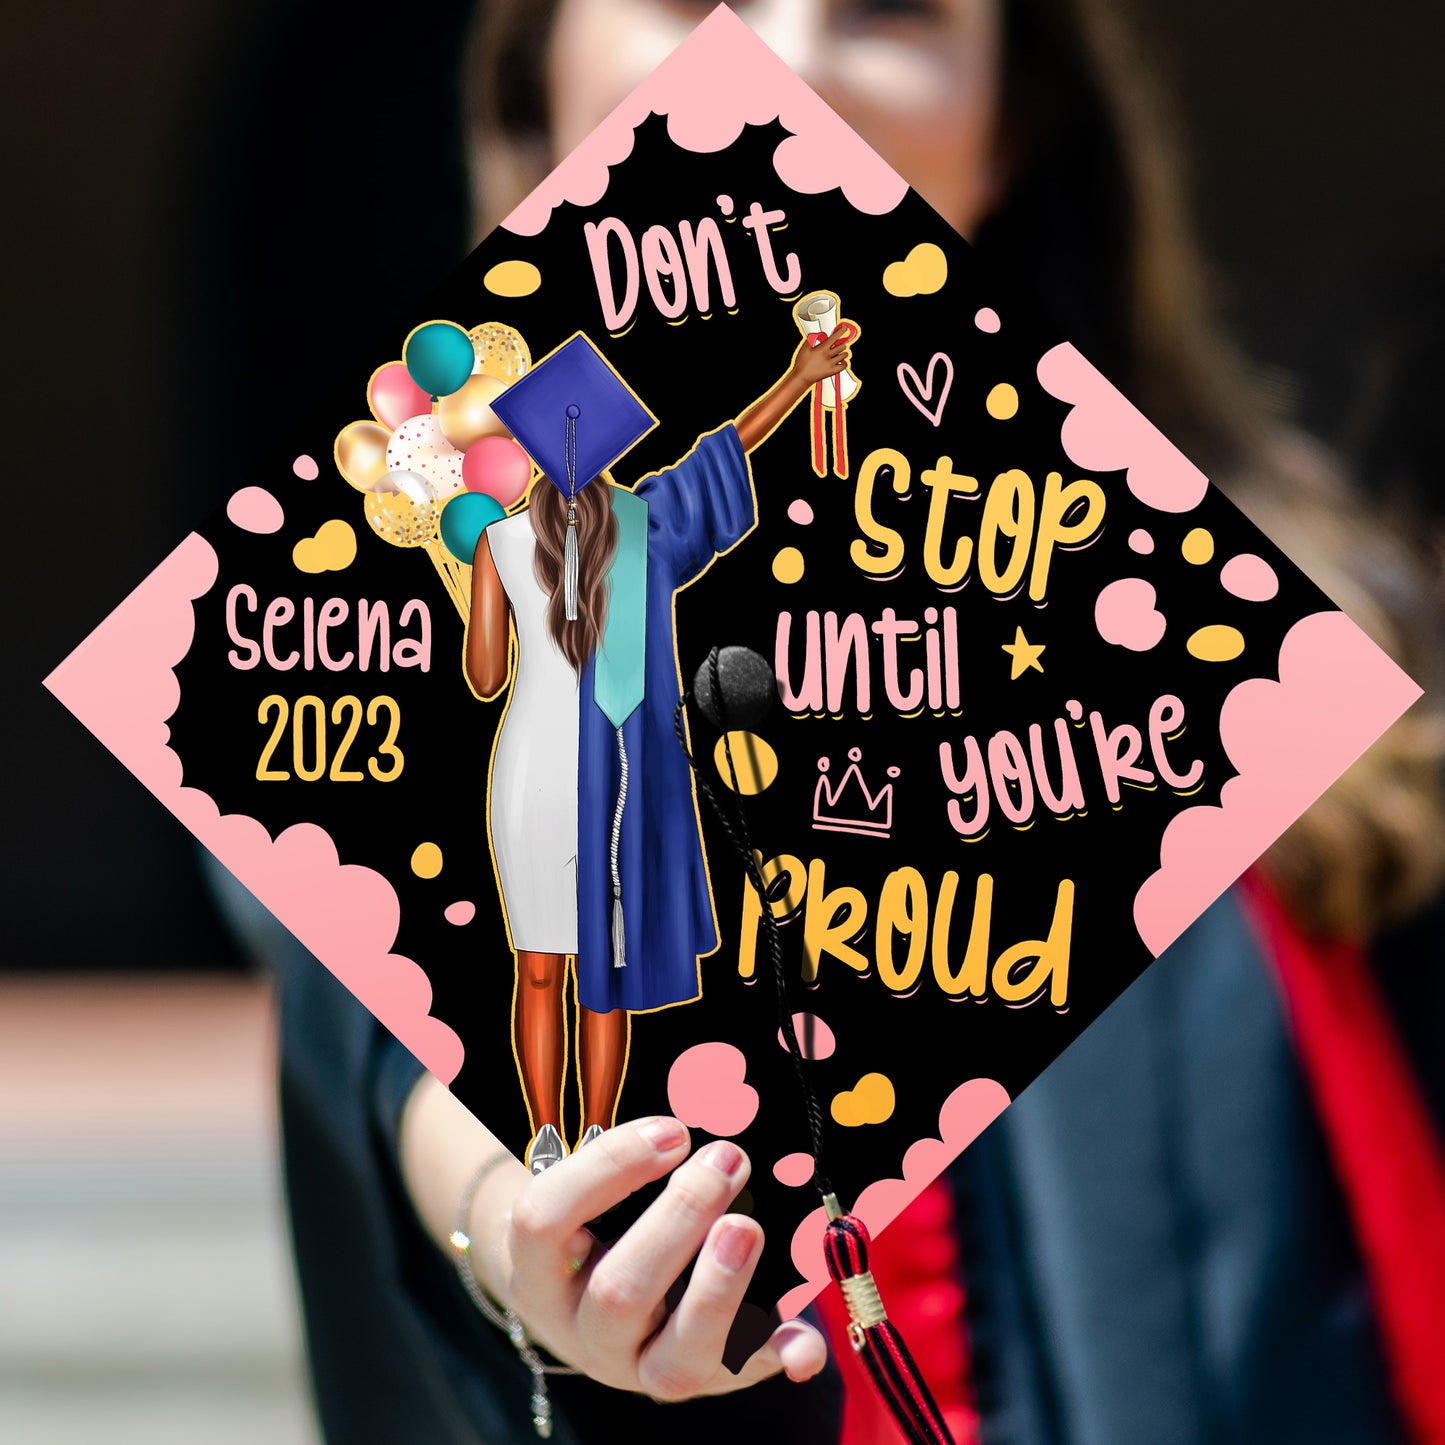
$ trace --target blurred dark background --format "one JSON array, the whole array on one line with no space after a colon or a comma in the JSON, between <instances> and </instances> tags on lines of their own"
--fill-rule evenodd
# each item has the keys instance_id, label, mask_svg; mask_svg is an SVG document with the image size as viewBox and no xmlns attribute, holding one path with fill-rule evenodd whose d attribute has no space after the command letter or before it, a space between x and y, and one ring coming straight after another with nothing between
<instances>
[{"instance_id":1,"label":"blurred dark background","mask_svg":"<svg viewBox=\"0 0 1445 1445\"><path fill-rule=\"evenodd\" d=\"M468 3L304 5L235 0L148 0L136 7L58 1L8 18L5 106L9 223L6 456L12 519L42 517L37 533L16 529L5 574L16 666L6 792L5 968L123 970L226 969L240 966L208 900L189 837L40 686L40 681L281 435L289 418L466 253L470 241L457 117ZM1358 4L1219 0L1209 7L1136 0L1134 11L1172 92L1190 160L1190 186L1220 305L1272 393L1345 458L1381 506L1417 509L1415 525L1438 529L1445 504L1445 419L1445 110L1437 102L1445 7L1422 0ZM397 220L383 202L401 189L408 199Z\"/></svg>"}]
</instances>

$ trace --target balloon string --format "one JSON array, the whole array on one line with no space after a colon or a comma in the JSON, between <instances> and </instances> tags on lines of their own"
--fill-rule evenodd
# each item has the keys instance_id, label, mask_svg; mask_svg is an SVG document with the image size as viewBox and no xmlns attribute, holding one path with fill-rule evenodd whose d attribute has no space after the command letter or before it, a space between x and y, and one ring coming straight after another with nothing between
<instances>
[{"instance_id":1,"label":"balloon string","mask_svg":"<svg viewBox=\"0 0 1445 1445\"><path fill-rule=\"evenodd\" d=\"M674 726L678 741L694 774L696 786L713 811L758 897L762 922L771 964L780 1027L795 1071L804 1106L814 1162L812 1184L826 1200L834 1192L824 1167L825 1124L822 1106L810 1079L789 1006L782 936L768 899L768 887L750 840L733 757L729 729L722 727L724 748L734 792L739 796L736 819L731 817L703 775L690 748L684 722L684 710L691 694L685 691L674 708ZM723 714L717 647L713 648L707 662L712 693L719 715Z\"/></svg>"}]
</instances>

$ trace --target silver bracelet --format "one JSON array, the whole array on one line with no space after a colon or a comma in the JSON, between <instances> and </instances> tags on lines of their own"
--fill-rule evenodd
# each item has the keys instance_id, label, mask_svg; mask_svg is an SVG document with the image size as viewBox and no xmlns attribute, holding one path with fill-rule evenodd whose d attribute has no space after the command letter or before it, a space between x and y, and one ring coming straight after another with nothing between
<instances>
[{"instance_id":1,"label":"silver bracelet","mask_svg":"<svg viewBox=\"0 0 1445 1445\"><path fill-rule=\"evenodd\" d=\"M454 1261L463 1288L481 1314L507 1335L521 1360L531 1373L533 1382L531 1401L534 1430L540 1439L550 1439L552 1432L552 1407L546 1382L546 1375L576 1375L578 1371L570 1366L544 1363L516 1312L493 1301L481 1288L473 1269L470 1254L472 1241L468 1231L470 1211L480 1185L492 1170L513 1157L506 1151L501 1151L481 1165L470 1179L459 1199L456 1226L448 1238L455 1252Z\"/></svg>"}]
</instances>

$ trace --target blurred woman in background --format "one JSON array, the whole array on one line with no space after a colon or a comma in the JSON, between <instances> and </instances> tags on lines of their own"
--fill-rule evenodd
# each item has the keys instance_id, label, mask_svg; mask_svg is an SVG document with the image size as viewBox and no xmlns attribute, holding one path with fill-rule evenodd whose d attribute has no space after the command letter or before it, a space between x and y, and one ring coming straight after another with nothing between
<instances>
[{"instance_id":1,"label":"blurred woman in background","mask_svg":"<svg viewBox=\"0 0 1445 1445\"><path fill-rule=\"evenodd\" d=\"M1428 1362L1445 1356L1438 1303L1445 1281L1407 1276L1445 1257L1438 1073L1382 1002L1381 986L1441 959L1439 913L1418 915L1439 885L1445 848L1437 759L1417 707L1279 842L1246 884L1215 905L883 1238L879 1273L958 1435L1014 1445L1236 1441L1365 1442L1445 1438L1445 1398ZM986 257L1011 268L1046 320L1074 342L1413 675L1432 684L1437 642L1410 549L1373 523L1323 452L1270 416L1212 320L1182 204L1179 165L1146 70L1108 0L742 0L736 11ZM486 1155L489 1137L324 970L275 930L258 945L281 964L285 1164L313 1372L329 1440L521 1441L532 1438L529 1374L465 1297L444 1249L461 1185ZM712 7L682 0L489 0L476 10L462 78L475 240L507 213ZM838 1385L811 1330L793 1326L740 1381L720 1379L705 1358L669 1375L671 1397L748 1383L781 1367L794 1377L659 1412L646 1397L573 1376L556 1380L555 1439L589 1442L684 1431L694 1439L837 1439ZM642 1336L609 1348L562 1325L540 1299L506 1299L566 1360L605 1380L646 1391ZM555 1240L521 1237L505 1217L529 1183L509 1173L472 1219L526 1257L565 1267ZM893 1439L850 1372L842 1438L850 1445ZM1393 964L1382 931L1412 913L1417 921Z\"/></svg>"}]
</instances>

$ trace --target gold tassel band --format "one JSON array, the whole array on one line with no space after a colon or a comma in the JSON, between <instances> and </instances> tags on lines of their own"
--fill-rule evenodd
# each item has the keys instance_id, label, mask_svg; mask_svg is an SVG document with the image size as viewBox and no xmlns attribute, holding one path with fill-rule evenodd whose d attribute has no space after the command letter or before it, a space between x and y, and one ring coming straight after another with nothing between
<instances>
[{"instance_id":1,"label":"gold tassel band","mask_svg":"<svg viewBox=\"0 0 1445 1445\"><path fill-rule=\"evenodd\" d=\"M840 1280L839 1284L850 1318L848 1334L855 1350L863 1349L863 1332L886 1321L888 1317L872 1272L865 1271L858 1275Z\"/></svg>"}]
</instances>

